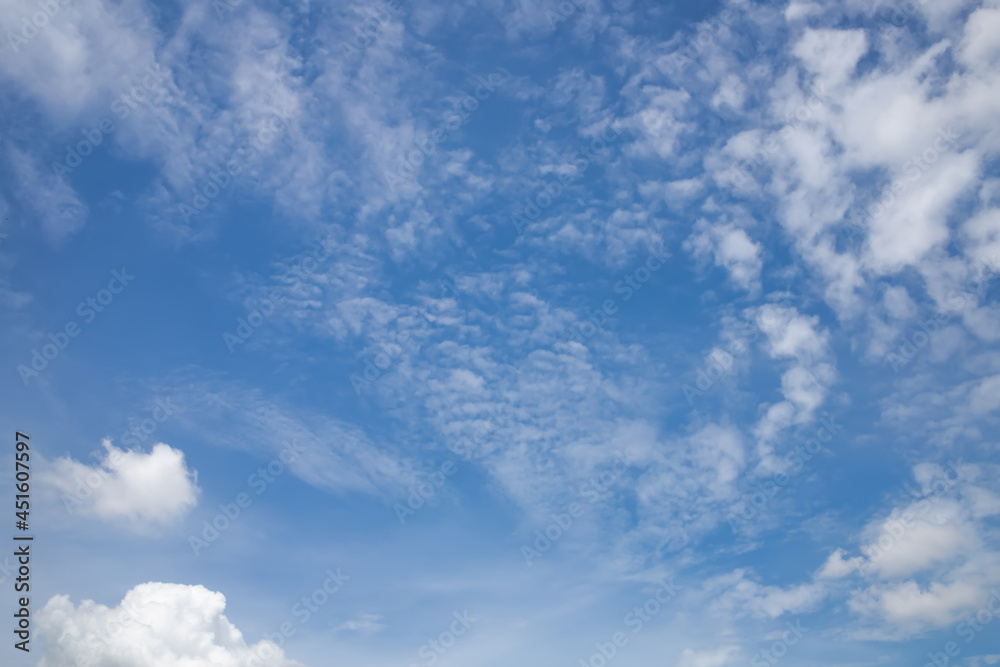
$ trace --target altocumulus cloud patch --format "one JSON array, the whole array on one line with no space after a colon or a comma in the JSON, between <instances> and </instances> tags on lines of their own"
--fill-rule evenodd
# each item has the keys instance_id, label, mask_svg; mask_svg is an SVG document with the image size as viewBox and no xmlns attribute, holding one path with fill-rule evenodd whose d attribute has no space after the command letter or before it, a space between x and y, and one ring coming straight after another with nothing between
<instances>
[{"instance_id":1,"label":"altocumulus cloud patch","mask_svg":"<svg viewBox=\"0 0 1000 667\"><path fill-rule=\"evenodd\" d=\"M31 545L0 553L0 585L31 584L17 607L33 641L0 666L288 667L291 657L311 667L554 667L699 667L823 665L988 665L1000 651L1000 281L1000 0L697 2L693 0L277 3L66 0L3 0L0 20L0 352L6 429L31 435L0 464L0 502L26 495L7 529ZM676 576L679 599L653 613L657 585Z\"/></svg>"}]
</instances>

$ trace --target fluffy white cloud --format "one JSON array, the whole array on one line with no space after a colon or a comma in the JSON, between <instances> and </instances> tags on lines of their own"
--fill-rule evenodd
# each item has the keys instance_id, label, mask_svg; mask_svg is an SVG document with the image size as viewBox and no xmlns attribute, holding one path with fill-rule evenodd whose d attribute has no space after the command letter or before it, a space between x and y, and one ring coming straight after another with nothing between
<instances>
[{"instance_id":1,"label":"fluffy white cloud","mask_svg":"<svg viewBox=\"0 0 1000 667\"><path fill-rule=\"evenodd\" d=\"M1000 56L1000 44L996 39L996 35L1000 33L1000 8L993 3L987 3L995 6L985 6L978 9L971 14L967 23L964 38L959 49L960 59L967 64L984 68L995 63Z\"/></svg>"},{"instance_id":2,"label":"fluffy white cloud","mask_svg":"<svg viewBox=\"0 0 1000 667\"><path fill-rule=\"evenodd\" d=\"M173 524L195 507L200 490L196 483L196 473L187 468L183 452L163 443L155 444L149 454L138 451L123 451L113 446L110 440L104 440L105 456L98 466L90 466L67 457L56 459L41 476L41 480L60 492L64 503L71 512L108 520L123 520L136 531L145 532L157 525Z\"/></svg>"},{"instance_id":3,"label":"fluffy white cloud","mask_svg":"<svg viewBox=\"0 0 1000 667\"><path fill-rule=\"evenodd\" d=\"M719 87L712 99L712 106L717 108L724 106L728 106L734 110L741 110L747 95L747 87L741 79L735 75L728 75L720 82Z\"/></svg>"},{"instance_id":4,"label":"fluffy white cloud","mask_svg":"<svg viewBox=\"0 0 1000 667\"><path fill-rule=\"evenodd\" d=\"M765 335L765 347L773 359L793 359L795 363L782 374L781 390L784 400L769 406L755 428L761 460L760 468L761 472L775 472L786 466L773 456L771 443L783 429L809 421L826 398L829 386L834 381L836 373L832 364L825 361L829 354L829 333L820 327L818 317L801 315L796 308L768 303L752 312L758 327Z\"/></svg>"},{"instance_id":5,"label":"fluffy white cloud","mask_svg":"<svg viewBox=\"0 0 1000 667\"><path fill-rule=\"evenodd\" d=\"M833 591L832 581L858 576L864 583L848 593L848 607L863 620L863 629L851 631L858 638L898 639L949 625L982 607L1000 582L1000 553L984 520L1000 515L1000 495L988 487L996 467L951 463L947 468L926 462L913 467L914 477L919 486L915 500L872 522L862 533L861 555L849 557L846 549L835 549L809 582L785 587L763 585L749 578L749 572L742 568L709 581L705 590L716 597L711 605L716 612L775 619L783 613L809 611Z\"/></svg>"},{"instance_id":6,"label":"fluffy white cloud","mask_svg":"<svg viewBox=\"0 0 1000 667\"><path fill-rule=\"evenodd\" d=\"M729 273L732 282L746 290L758 291L762 267L761 250L760 244L752 240L745 230L730 224L710 225L707 220L701 219L696 225L694 231L685 243L685 248L701 261L711 258L716 266L724 267Z\"/></svg>"},{"instance_id":7,"label":"fluffy white cloud","mask_svg":"<svg viewBox=\"0 0 1000 667\"><path fill-rule=\"evenodd\" d=\"M928 628L943 628L958 620L965 613L973 611L984 603L988 596L988 589L983 588L989 582L979 578L953 581L947 583L935 581L924 587L912 580L893 586L873 586L866 590L853 594L848 606L856 612L881 618L905 632L918 632Z\"/></svg>"},{"instance_id":8,"label":"fluffy white cloud","mask_svg":"<svg viewBox=\"0 0 1000 667\"><path fill-rule=\"evenodd\" d=\"M656 87L650 87L643 91L648 100L648 105L636 113L629 121L629 126L646 138L644 143L635 145L637 151L651 152L663 158L667 158L673 155L680 135L691 126L682 119L689 96L687 92Z\"/></svg>"},{"instance_id":9,"label":"fluffy white cloud","mask_svg":"<svg viewBox=\"0 0 1000 667\"><path fill-rule=\"evenodd\" d=\"M0 26L3 30L6 55L0 62L0 80L12 81L39 103L43 112L59 125L64 127L102 110L108 115L107 98L122 94L131 77L141 78L144 68L153 62L156 40L153 24L141 2L128 0L112 8L96 0L82 0L50 6L51 18L25 43L16 43L8 36L19 33L41 7L30 0L5 0L0 11Z\"/></svg>"},{"instance_id":10,"label":"fluffy white cloud","mask_svg":"<svg viewBox=\"0 0 1000 667\"><path fill-rule=\"evenodd\" d=\"M150 582L139 585L127 592L120 605L112 608L85 599L76 607L66 595L53 596L37 614L37 628L45 646L38 667L63 667L67 665L86 665L90 667L249 667L301 667L301 663L285 658L282 649L265 640L249 646L240 632L224 615L226 600L222 593L210 591L202 586Z\"/></svg>"},{"instance_id":11,"label":"fluffy white cloud","mask_svg":"<svg viewBox=\"0 0 1000 667\"><path fill-rule=\"evenodd\" d=\"M757 314L757 323L766 336L770 355L775 358L796 358L803 362L826 355L829 335L825 331L819 330L819 317L802 315L794 308L769 304L760 308Z\"/></svg>"},{"instance_id":12,"label":"fluffy white cloud","mask_svg":"<svg viewBox=\"0 0 1000 667\"><path fill-rule=\"evenodd\" d=\"M876 527L876 537L860 548L868 559L868 564L881 575L888 577L906 576L926 569L937 563L946 562L969 550L979 546L969 525L961 521L960 508L956 502L946 499L935 498L922 505L914 504L902 510L895 511Z\"/></svg>"},{"instance_id":13,"label":"fluffy white cloud","mask_svg":"<svg viewBox=\"0 0 1000 667\"><path fill-rule=\"evenodd\" d=\"M978 160L974 154L968 153L942 156L926 175L914 176L919 179L919 187L904 191L885 212L872 218L867 247L867 260L873 270L882 273L896 272L908 265L915 265L933 248L949 239L947 220L958 197L972 187L979 173ZM928 143L928 150L935 149Z\"/></svg>"},{"instance_id":14,"label":"fluffy white cloud","mask_svg":"<svg viewBox=\"0 0 1000 667\"><path fill-rule=\"evenodd\" d=\"M968 242L967 252L980 262L996 266L1000 260L1000 209L991 208L981 212L964 223L962 230Z\"/></svg>"},{"instance_id":15,"label":"fluffy white cloud","mask_svg":"<svg viewBox=\"0 0 1000 667\"><path fill-rule=\"evenodd\" d=\"M844 549L838 549L831 554L820 570L816 574L816 579L835 579L844 577L854 571L863 561L862 557L845 558L846 552Z\"/></svg>"},{"instance_id":16,"label":"fluffy white cloud","mask_svg":"<svg viewBox=\"0 0 1000 667\"><path fill-rule=\"evenodd\" d=\"M952 465L949 472L937 464L923 463L914 467L913 474L920 487L916 500L894 509L886 517L875 520L865 529L861 548L862 556L844 559L844 550L837 549L816 576L842 577L855 571L871 582L852 592L848 606L873 625L867 636L896 637L947 626L983 604L991 588L1000 583L1000 555L983 520L1000 514L1000 496L983 484L991 484L987 476L995 473L979 465Z\"/></svg>"},{"instance_id":17,"label":"fluffy white cloud","mask_svg":"<svg viewBox=\"0 0 1000 667\"><path fill-rule=\"evenodd\" d=\"M791 51L802 60L807 69L818 76L824 88L835 88L849 80L860 59L868 49L866 36L864 30L819 30L807 29Z\"/></svg>"}]
</instances>

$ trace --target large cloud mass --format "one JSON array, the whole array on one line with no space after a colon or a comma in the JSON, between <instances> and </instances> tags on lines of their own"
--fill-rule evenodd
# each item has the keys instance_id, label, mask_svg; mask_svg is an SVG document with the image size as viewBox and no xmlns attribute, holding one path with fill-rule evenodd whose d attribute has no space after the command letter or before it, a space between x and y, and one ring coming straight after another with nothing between
<instances>
[{"instance_id":1,"label":"large cloud mass","mask_svg":"<svg viewBox=\"0 0 1000 667\"><path fill-rule=\"evenodd\" d=\"M46 645L38 667L63 667L70 665L93 667L247 667L300 667L300 663L285 658L282 649L265 640L249 646L240 632L224 615L226 601L224 595L199 586L150 582L137 586L126 594L120 605L110 608L86 599L76 607L65 594L53 597L37 615L37 628Z\"/></svg>"}]
</instances>

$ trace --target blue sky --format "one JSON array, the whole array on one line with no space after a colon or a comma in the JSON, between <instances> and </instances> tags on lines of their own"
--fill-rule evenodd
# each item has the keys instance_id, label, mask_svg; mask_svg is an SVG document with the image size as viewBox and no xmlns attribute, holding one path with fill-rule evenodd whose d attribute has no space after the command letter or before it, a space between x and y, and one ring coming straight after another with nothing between
<instances>
[{"instance_id":1,"label":"blue sky","mask_svg":"<svg viewBox=\"0 0 1000 667\"><path fill-rule=\"evenodd\" d=\"M996 1L723 3L565 2L179 3L5 0L0 7L0 286L3 423L32 437L32 653L4 645L4 664L179 667L605 665L988 665L1000 663L1000 512L997 410L1000 405L1000 186L999 5ZM1 468L5 498L14 493L13 465Z\"/></svg>"}]
</instances>

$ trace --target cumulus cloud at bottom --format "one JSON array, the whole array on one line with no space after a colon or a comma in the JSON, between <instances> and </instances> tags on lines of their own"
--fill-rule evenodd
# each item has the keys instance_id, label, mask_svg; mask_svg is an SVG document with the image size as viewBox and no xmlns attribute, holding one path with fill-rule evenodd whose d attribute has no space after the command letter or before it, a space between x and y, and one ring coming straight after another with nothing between
<instances>
[{"instance_id":1,"label":"cumulus cloud at bottom","mask_svg":"<svg viewBox=\"0 0 1000 667\"><path fill-rule=\"evenodd\" d=\"M37 616L38 631L45 644L38 667L62 667L69 665L92 667L233 667L303 667L301 663L285 658L283 650L266 640L248 646L240 632L224 615L226 600L224 595L201 586L151 582L136 586L125 595L120 605L110 608L85 599L76 607L65 594L52 597Z\"/></svg>"}]
</instances>

